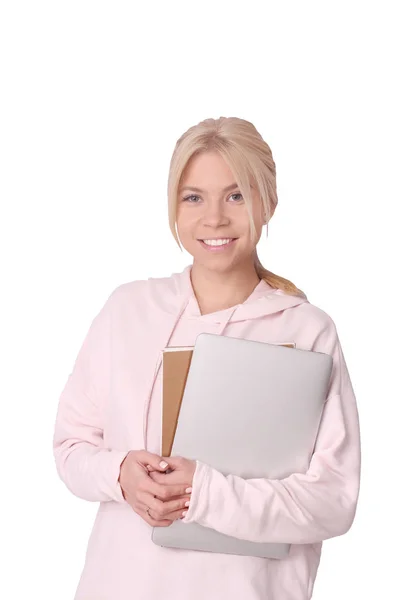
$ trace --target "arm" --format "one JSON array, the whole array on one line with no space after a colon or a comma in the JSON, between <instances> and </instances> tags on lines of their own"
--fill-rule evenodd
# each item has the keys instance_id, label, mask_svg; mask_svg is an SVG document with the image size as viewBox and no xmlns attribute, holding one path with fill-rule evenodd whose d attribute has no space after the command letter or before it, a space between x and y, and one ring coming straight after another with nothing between
<instances>
[{"instance_id":1,"label":"arm","mask_svg":"<svg viewBox=\"0 0 400 600\"><path fill-rule=\"evenodd\" d=\"M355 515L360 483L360 437L358 412L354 393L339 340L334 328L332 351L334 361L329 390L314 451L308 471L304 474L295 473L283 479L245 479L232 475L225 476L208 465L197 461L190 506L183 523L196 522L203 526L212 528L221 533L250 541L304 544L317 542L346 533L351 526Z\"/></svg>"},{"instance_id":2,"label":"arm","mask_svg":"<svg viewBox=\"0 0 400 600\"><path fill-rule=\"evenodd\" d=\"M104 403L109 390L110 342L110 305L113 295L111 294L104 306L93 320L84 340L59 400L53 439L53 450L57 471L61 479L73 494L89 501L110 501L125 502L118 480L121 464L128 452L105 447L103 437Z\"/></svg>"}]
</instances>

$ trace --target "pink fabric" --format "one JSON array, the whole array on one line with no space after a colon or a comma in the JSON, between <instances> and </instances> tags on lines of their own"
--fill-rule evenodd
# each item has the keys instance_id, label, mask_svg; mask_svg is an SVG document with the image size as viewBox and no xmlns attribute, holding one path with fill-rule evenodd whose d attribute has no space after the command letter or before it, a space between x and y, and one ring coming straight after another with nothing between
<instances>
[{"instance_id":1,"label":"pink fabric","mask_svg":"<svg viewBox=\"0 0 400 600\"><path fill-rule=\"evenodd\" d=\"M261 281L243 305L201 316L191 283L189 266L170 277L128 282L117 287L92 322L60 397L54 432L54 453L58 474L72 493L86 500L100 503L88 544L85 563L74 600L234 600L307 600L311 598L323 540L347 533L355 516L360 484L360 433L356 400L336 329L331 317L304 298L289 296ZM161 353L164 346L192 345L201 331L273 343L295 341L298 348L329 353L335 359L317 443L307 474L294 474L282 480L264 479L244 480L233 475L224 476L210 466L197 461L190 508L183 522L196 522L229 535L258 542L288 542L293 544L289 556L283 560L266 559L161 548L151 542L151 527L136 514L124 499L118 481L120 464L129 450L145 449L160 454L161 444L162 367Z\"/></svg>"}]
</instances>

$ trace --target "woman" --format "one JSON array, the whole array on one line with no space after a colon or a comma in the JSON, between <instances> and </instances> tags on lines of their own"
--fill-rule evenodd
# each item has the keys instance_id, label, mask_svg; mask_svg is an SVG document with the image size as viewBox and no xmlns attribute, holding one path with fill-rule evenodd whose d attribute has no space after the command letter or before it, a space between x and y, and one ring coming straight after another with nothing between
<instances>
[{"instance_id":1,"label":"woman","mask_svg":"<svg viewBox=\"0 0 400 600\"><path fill-rule=\"evenodd\" d=\"M354 520L360 485L360 436L356 401L335 325L326 313L310 303L297 286L261 267L255 248L277 205L275 164L269 147L251 123L237 118L208 119L189 129L178 141L172 157L168 185L170 229L179 245L175 224L183 247L193 256L193 264L169 277L129 282L117 287L94 319L59 400L54 437L54 452L58 473L72 493L86 500L100 502L75 600L232 600L305 600L311 598L323 540L346 533ZM209 465L183 457L161 457L161 355L165 346L193 346L198 335L203 332L273 343L295 341L298 348L332 354L333 368L318 437L308 472L277 480L261 479L248 481L232 475L224 476ZM176 518L185 523L195 522L223 533L257 542L291 542L290 556L281 560L162 548L151 542L152 526L168 527Z\"/></svg>"}]
</instances>

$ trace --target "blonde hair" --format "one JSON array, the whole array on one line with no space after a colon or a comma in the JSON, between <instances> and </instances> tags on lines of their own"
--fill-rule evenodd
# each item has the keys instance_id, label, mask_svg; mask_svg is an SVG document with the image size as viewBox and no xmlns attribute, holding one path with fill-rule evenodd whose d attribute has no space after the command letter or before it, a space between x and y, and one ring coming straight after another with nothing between
<instances>
[{"instance_id":1,"label":"blonde hair","mask_svg":"<svg viewBox=\"0 0 400 600\"><path fill-rule=\"evenodd\" d=\"M178 139L171 159L168 180L168 209L170 229L178 245L182 249L177 235L176 224L178 193L179 184L185 168L191 158L201 153L209 151L217 151L225 160L234 175L245 202L249 214L251 239L254 241L256 233L253 217L251 198L251 186L254 185L258 189L266 217L267 223L273 215L278 201L276 185L276 168L270 148L251 122L235 117L221 117L217 119L208 118L191 127ZM289 280L275 274L263 267L255 250L255 269L260 279L264 279L270 286L276 289L280 289L287 294L304 296L306 295Z\"/></svg>"}]
</instances>

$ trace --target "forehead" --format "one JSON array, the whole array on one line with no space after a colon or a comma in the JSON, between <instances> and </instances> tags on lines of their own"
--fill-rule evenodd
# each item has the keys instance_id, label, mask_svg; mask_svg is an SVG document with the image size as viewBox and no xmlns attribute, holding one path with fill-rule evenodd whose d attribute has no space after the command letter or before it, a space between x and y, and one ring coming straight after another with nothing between
<instances>
[{"instance_id":1,"label":"forehead","mask_svg":"<svg viewBox=\"0 0 400 600\"><path fill-rule=\"evenodd\" d=\"M235 183L235 178L230 168L222 156L216 152L205 152L194 156L189 160L183 172L180 182L180 187L187 185L191 185L204 188L204 187L217 188L223 187L229 184Z\"/></svg>"}]
</instances>

